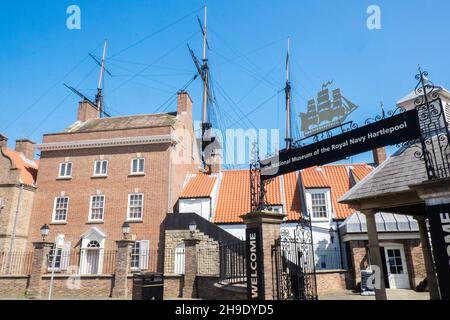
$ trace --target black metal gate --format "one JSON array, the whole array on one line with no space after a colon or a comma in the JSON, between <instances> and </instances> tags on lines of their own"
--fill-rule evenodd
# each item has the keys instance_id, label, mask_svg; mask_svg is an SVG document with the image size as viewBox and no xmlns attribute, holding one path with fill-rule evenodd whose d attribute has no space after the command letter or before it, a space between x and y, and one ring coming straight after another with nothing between
<instances>
[{"instance_id":1,"label":"black metal gate","mask_svg":"<svg viewBox=\"0 0 450 320\"><path fill-rule=\"evenodd\" d=\"M278 239L272 247L272 262L275 272L273 275L273 295L275 299L282 300L317 300L317 293L315 263L311 224L308 219L302 219L293 234L285 229L281 230L280 239Z\"/></svg>"}]
</instances>

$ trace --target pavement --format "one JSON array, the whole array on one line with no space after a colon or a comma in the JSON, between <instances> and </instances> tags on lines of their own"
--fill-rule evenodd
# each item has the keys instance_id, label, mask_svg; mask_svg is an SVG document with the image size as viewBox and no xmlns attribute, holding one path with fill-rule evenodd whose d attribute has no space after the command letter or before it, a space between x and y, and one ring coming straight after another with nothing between
<instances>
[{"instance_id":1,"label":"pavement","mask_svg":"<svg viewBox=\"0 0 450 320\"><path fill-rule=\"evenodd\" d=\"M429 292L415 292L414 290L388 289L386 291L388 300L430 300ZM319 295L319 300L375 300L375 296L362 296L358 293L354 293L349 290L339 290L337 291L332 291L324 293Z\"/></svg>"},{"instance_id":2,"label":"pavement","mask_svg":"<svg viewBox=\"0 0 450 320\"><path fill-rule=\"evenodd\" d=\"M319 300L375 300L375 296L362 296L358 293L355 293L350 290L338 290L334 291L330 291L319 295ZM398 290L388 289L387 294L388 300L429 300L429 292L416 292L412 290ZM0 300L28 300L24 295L20 297L0 297ZM84 300L79 297L72 298L68 297L66 298L55 298L52 300ZM89 298L89 300L120 300L122 299L104 298ZM182 300L188 300L186 299L179 299Z\"/></svg>"}]
</instances>

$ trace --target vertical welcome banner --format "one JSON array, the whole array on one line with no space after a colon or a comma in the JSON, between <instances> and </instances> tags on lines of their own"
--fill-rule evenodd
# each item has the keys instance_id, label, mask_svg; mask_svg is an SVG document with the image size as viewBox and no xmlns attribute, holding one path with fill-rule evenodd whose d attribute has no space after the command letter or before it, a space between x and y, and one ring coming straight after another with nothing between
<instances>
[{"instance_id":1,"label":"vertical welcome banner","mask_svg":"<svg viewBox=\"0 0 450 320\"><path fill-rule=\"evenodd\" d=\"M427 206L427 210L429 221L433 252L440 291L442 300L450 300L450 204L442 204L444 205Z\"/></svg>"},{"instance_id":2,"label":"vertical welcome banner","mask_svg":"<svg viewBox=\"0 0 450 320\"><path fill-rule=\"evenodd\" d=\"M247 284L248 300L264 300L265 294L264 290L263 257L262 234L261 227L257 227L253 228L246 228L246 248Z\"/></svg>"}]
</instances>

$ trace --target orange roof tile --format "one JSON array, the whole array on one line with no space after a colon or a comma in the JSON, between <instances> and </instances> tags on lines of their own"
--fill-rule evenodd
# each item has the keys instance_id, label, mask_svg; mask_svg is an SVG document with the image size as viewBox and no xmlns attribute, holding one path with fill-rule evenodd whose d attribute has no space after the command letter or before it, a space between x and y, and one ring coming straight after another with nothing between
<instances>
[{"instance_id":1,"label":"orange roof tile","mask_svg":"<svg viewBox=\"0 0 450 320\"><path fill-rule=\"evenodd\" d=\"M323 168L321 167L314 167L303 170L302 171L302 178L303 184L305 188L325 188L330 187L330 184L325 177L323 172Z\"/></svg>"},{"instance_id":2,"label":"orange roof tile","mask_svg":"<svg viewBox=\"0 0 450 320\"><path fill-rule=\"evenodd\" d=\"M300 193L298 181L298 174L295 172L283 175L284 184L285 206L285 212L289 221L299 220L301 213L301 206Z\"/></svg>"},{"instance_id":3,"label":"orange roof tile","mask_svg":"<svg viewBox=\"0 0 450 320\"><path fill-rule=\"evenodd\" d=\"M13 166L20 170L20 176L21 182L27 185L33 185L36 183L38 168L38 163L35 161L26 161L21 153L4 147L1 151L5 155L13 161Z\"/></svg>"},{"instance_id":4,"label":"orange roof tile","mask_svg":"<svg viewBox=\"0 0 450 320\"><path fill-rule=\"evenodd\" d=\"M200 173L190 179L183 191L180 198L184 199L191 198L206 198L210 197L217 180L217 177L204 174Z\"/></svg>"},{"instance_id":5,"label":"orange roof tile","mask_svg":"<svg viewBox=\"0 0 450 320\"><path fill-rule=\"evenodd\" d=\"M353 169L352 171L354 176L357 180L358 182L362 180L369 174L373 171L373 167L363 164L359 164L361 165L353 165Z\"/></svg>"},{"instance_id":6,"label":"orange roof tile","mask_svg":"<svg viewBox=\"0 0 450 320\"><path fill-rule=\"evenodd\" d=\"M241 216L250 212L250 204L251 200L250 193L250 172L247 170L232 170L223 172L219 190L218 197L214 219L214 223L238 223L242 222ZM272 205L282 205L282 200L280 188L280 179L276 178L267 185L267 202Z\"/></svg>"},{"instance_id":7,"label":"orange roof tile","mask_svg":"<svg viewBox=\"0 0 450 320\"><path fill-rule=\"evenodd\" d=\"M350 188L350 180L347 168L345 165L332 165L323 167L327 178L330 184L331 194L331 199L332 205L336 219L344 219L348 216L352 214L354 210L347 205L341 205L338 201Z\"/></svg>"},{"instance_id":8,"label":"orange roof tile","mask_svg":"<svg viewBox=\"0 0 450 320\"><path fill-rule=\"evenodd\" d=\"M355 211L347 205L337 202L350 188L350 180L348 169L351 166L358 180L362 179L374 169L366 164L355 164L357 165L329 165L311 168L301 171L302 180L305 188L330 188L333 211L336 219L344 219ZM250 174L248 170L229 170L222 173L213 223L243 223L240 217L250 211ZM267 187L267 203L271 205L284 205L284 210L289 221L294 221L299 219L302 213L301 192L298 181L300 174L293 172L272 180ZM181 198L198 198L211 195L213 182L215 178L199 174L189 182L182 194ZM280 187L283 180L283 188Z\"/></svg>"}]
</instances>

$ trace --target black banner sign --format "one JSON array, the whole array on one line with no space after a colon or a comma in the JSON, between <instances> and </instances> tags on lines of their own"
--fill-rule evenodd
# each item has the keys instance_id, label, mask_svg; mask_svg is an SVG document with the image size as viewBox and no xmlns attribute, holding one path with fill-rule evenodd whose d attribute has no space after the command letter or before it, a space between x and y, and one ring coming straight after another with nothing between
<instances>
[{"instance_id":1,"label":"black banner sign","mask_svg":"<svg viewBox=\"0 0 450 320\"><path fill-rule=\"evenodd\" d=\"M321 165L341 160L351 156L385 146L392 145L419 138L420 132L419 121L417 111L414 109L403 113L347 132L316 143L299 148L280 151L279 156L268 159L261 162L261 168L262 180L266 180L274 177L314 166Z\"/></svg>"},{"instance_id":2,"label":"black banner sign","mask_svg":"<svg viewBox=\"0 0 450 320\"><path fill-rule=\"evenodd\" d=\"M265 296L264 288L263 253L262 240L261 236L262 232L260 227L255 228L246 228L246 249L247 255L246 259L247 273L247 284L248 300L264 300Z\"/></svg>"},{"instance_id":3,"label":"black banner sign","mask_svg":"<svg viewBox=\"0 0 450 320\"><path fill-rule=\"evenodd\" d=\"M427 212L429 220L434 260L435 260L436 271L442 300L450 300L450 204L443 204L445 205L427 206Z\"/></svg>"}]
</instances>

